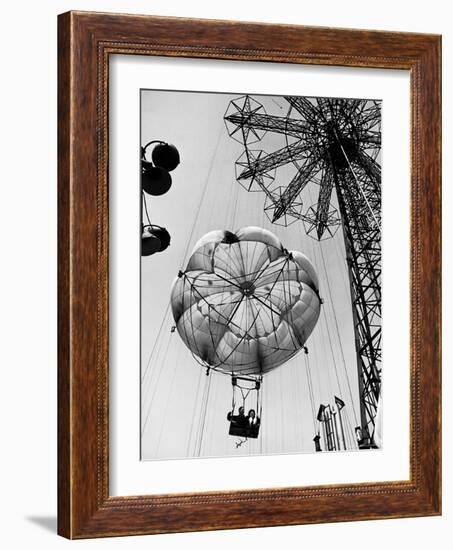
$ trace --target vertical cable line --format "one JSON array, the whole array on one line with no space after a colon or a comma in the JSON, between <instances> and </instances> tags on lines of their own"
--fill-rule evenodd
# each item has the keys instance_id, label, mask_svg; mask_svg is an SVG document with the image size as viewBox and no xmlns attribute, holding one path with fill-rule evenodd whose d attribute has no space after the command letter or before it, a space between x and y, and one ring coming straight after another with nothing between
<instances>
[{"instance_id":1,"label":"vertical cable line","mask_svg":"<svg viewBox=\"0 0 453 550\"><path fill-rule=\"evenodd\" d=\"M146 428L150 415L154 400L156 396L157 391L162 373L164 370L164 363L162 360L162 366L159 373L157 380L154 386L154 388L151 399L150 398L149 404L143 425L142 430L142 436L145 432ZM169 337L168 339L164 357L166 357L168 353L168 351L170 344L171 339Z\"/></svg>"},{"instance_id":2,"label":"vertical cable line","mask_svg":"<svg viewBox=\"0 0 453 550\"><path fill-rule=\"evenodd\" d=\"M204 397L201 414L201 421L199 431L198 447L197 448L196 456L200 457L202 448L203 441L204 431L209 400L209 395L212 375L208 375L206 380L205 387Z\"/></svg>"},{"instance_id":3,"label":"vertical cable line","mask_svg":"<svg viewBox=\"0 0 453 550\"><path fill-rule=\"evenodd\" d=\"M306 371L307 383L309 392L309 396L311 405L313 425L314 432L316 432L316 409L314 400L313 385L311 375L310 366L308 356L309 355L305 355Z\"/></svg>"},{"instance_id":4,"label":"vertical cable line","mask_svg":"<svg viewBox=\"0 0 453 550\"><path fill-rule=\"evenodd\" d=\"M211 162L209 166L203 187L203 189L194 219L186 244L184 258L183 256L182 265L186 264L188 252L199 217L201 210L201 208L207 193L207 188L210 181L215 159L216 158L222 135L223 131L223 124L221 124L214 152L211 158Z\"/></svg>"},{"instance_id":5,"label":"vertical cable line","mask_svg":"<svg viewBox=\"0 0 453 550\"><path fill-rule=\"evenodd\" d=\"M340 349L347 384L355 421L357 424L357 416L353 396L346 364L344 352L341 340L338 322L336 313L335 308L333 304L333 297L329 278L327 270L326 264L322 247L320 247L323 266L326 274L326 278L329 295L330 299L330 303L336 329L336 332ZM341 387L339 383L340 392L341 391ZM337 372L337 374L338 383L339 381ZM336 371L336 365L335 368Z\"/></svg>"},{"instance_id":6,"label":"vertical cable line","mask_svg":"<svg viewBox=\"0 0 453 550\"><path fill-rule=\"evenodd\" d=\"M155 340L150 354L145 368L142 374L142 384L144 381L146 376L152 360L154 352L156 351L157 345L161 340L161 336L162 332L164 326L168 321L167 317L169 316L170 308L170 303L168 303L166 307L162 323L161 324L157 336Z\"/></svg>"},{"instance_id":7,"label":"vertical cable line","mask_svg":"<svg viewBox=\"0 0 453 550\"><path fill-rule=\"evenodd\" d=\"M199 369L198 381L194 403L193 411L192 411L190 427L186 450L186 456L189 457L190 455L190 447L192 439L193 432L195 421L195 417L198 401L199 392L200 392L201 381L203 374L203 370Z\"/></svg>"},{"instance_id":8,"label":"vertical cable line","mask_svg":"<svg viewBox=\"0 0 453 550\"><path fill-rule=\"evenodd\" d=\"M336 330L343 365L349 394L351 401L351 405L356 423L357 423L357 415L350 382L346 364L344 352L341 340L340 332L336 313L333 301L333 296L331 288L330 279L326 264L324 253L322 245L320 245L319 248L326 281L330 300L329 299L330 308L332 312ZM333 345L327 319L327 315L326 308L323 308L324 310L325 319L329 342L331 350L338 387L341 395L342 392L341 385L333 349ZM309 191L311 196L310 189Z\"/></svg>"},{"instance_id":9,"label":"vertical cable line","mask_svg":"<svg viewBox=\"0 0 453 550\"><path fill-rule=\"evenodd\" d=\"M171 396L176 378L177 373L179 365L179 361L181 349L179 349L177 359L175 362L175 366L173 370L167 399L165 404L164 411L164 418L166 418L169 405L171 400ZM160 426L158 439L156 447L156 457L158 457L158 453L164 429L164 422L160 422Z\"/></svg>"}]
</instances>

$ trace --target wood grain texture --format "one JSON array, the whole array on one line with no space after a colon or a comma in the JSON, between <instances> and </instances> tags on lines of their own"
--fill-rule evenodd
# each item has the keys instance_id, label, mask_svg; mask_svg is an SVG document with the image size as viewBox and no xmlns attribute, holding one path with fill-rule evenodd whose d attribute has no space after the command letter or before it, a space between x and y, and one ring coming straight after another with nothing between
<instances>
[{"instance_id":1,"label":"wood grain texture","mask_svg":"<svg viewBox=\"0 0 453 550\"><path fill-rule=\"evenodd\" d=\"M432 35L353 30L141 16L72 12L59 16L59 121L58 136L59 158L59 352L58 389L59 407L58 532L67 538L77 538L248 527L432 515L441 514L441 453L440 302L441 152L440 117L441 102L440 79L441 39ZM153 55L405 69L411 72L411 424L410 481L277 489L124 497L109 497L108 462L108 59L111 54ZM254 513L244 515L244 503Z\"/></svg>"}]
</instances>

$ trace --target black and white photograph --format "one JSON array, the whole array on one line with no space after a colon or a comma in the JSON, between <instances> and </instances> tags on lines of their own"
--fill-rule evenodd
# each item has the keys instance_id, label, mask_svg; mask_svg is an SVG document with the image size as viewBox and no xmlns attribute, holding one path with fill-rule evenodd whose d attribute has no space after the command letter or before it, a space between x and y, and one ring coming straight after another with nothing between
<instances>
[{"instance_id":1,"label":"black and white photograph","mask_svg":"<svg viewBox=\"0 0 453 550\"><path fill-rule=\"evenodd\" d=\"M453 28L447 1L400 3L384 0L366 9L353 0L313 2L243 2L94 0L25 2L3 4L2 160L2 356L2 539L5 550L67 550L71 543L79 549L142 550L273 550L331 546L336 550L389 550L401 543L413 550L452 548L453 480L448 430L453 424L453 368L452 326L453 216L448 215L453 196L453 165L442 144L453 145L453 110L445 99L453 94Z\"/></svg>"},{"instance_id":2,"label":"black and white photograph","mask_svg":"<svg viewBox=\"0 0 453 550\"><path fill-rule=\"evenodd\" d=\"M378 450L383 447L382 419L381 264L381 121L382 101L378 98L311 97L141 89L140 94L141 116L140 154L141 248L141 460L153 460Z\"/></svg>"}]
</instances>

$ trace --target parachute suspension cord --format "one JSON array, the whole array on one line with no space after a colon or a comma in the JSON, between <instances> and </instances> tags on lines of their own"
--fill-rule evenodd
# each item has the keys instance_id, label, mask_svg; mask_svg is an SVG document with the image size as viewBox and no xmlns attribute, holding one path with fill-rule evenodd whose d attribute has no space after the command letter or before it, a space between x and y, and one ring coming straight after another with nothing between
<instances>
[{"instance_id":1,"label":"parachute suspension cord","mask_svg":"<svg viewBox=\"0 0 453 550\"><path fill-rule=\"evenodd\" d=\"M350 436L351 442L351 448L358 448L358 442L356 437L356 433L354 428L351 424L350 418L348 414L346 414L347 423L349 427Z\"/></svg>"},{"instance_id":2,"label":"parachute suspension cord","mask_svg":"<svg viewBox=\"0 0 453 550\"><path fill-rule=\"evenodd\" d=\"M203 370L199 369L199 374L194 405L193 411L191 417L191 421L189 434L186 451L186 456L189 457L190 455L190 447L192 439L193 430L195 422L195 417L198 400L200 389L202 377L202 371Z\"/></svg>"},{"instance_id":3,"label":"parachute suspension cord","mask_svg":"<svg viewBox=\"0 0 453 550\"><path fill-rule=\"evenodd\" d=\"M344 416L346 429L345 430L345 436L347 443L348 448L351 449L355 447L352 445L351 436L352 426L351 428L349 417L346 413Z\"/></svg>"},{"instance_id":4,"label":"parachute suspension cord","mask_svg":"<svg viewBox=\"0 0 453 550\"><path fill-rule=\"evenodd\" d=\"M332 311L341 355L349 394L351 402L351 404L356 424L357 422L357 416L348 372L346 364L344 352L341 339L338 321L335 309L333 302L333 296L331 288L330 279L327 268L326 264L323 249L321 245L320 247L321 255L324 271L326 275L327 286L330 299L329 303ZM337 370L336 363L334 362L335 371L340 391L341 391L341 387ZM330 340L330 333L329 338Z\"/></svg>"},{"instance_id":5,"label":"parachute suspension cord","mask_svg":"<svg viewBox=\"0 0 453 550\"><path fill-rule=\"evenodd\" d=\"M304 354L306 366L306 373L308 384L309 394L312 413L313 425L314 431L316 434L316 411L314 399L313 386L308 355Z\"/></svg>"},{"instance_id":6,"label":"parachute suspension cord","mask_svg":"<svg viewBox=\"0 0 453 550\"><path fill-rule=\"evenodd\" d=\"M221 120L222 124L220 126L219 133L216 145L213 153L204 184L202 194L201 194L197 209L193 219L193 223L186 242L184 254L181 266L182 265L185 266L196 226L197 222L200 218L200 214L202 205L207 194L207 190L209 182L210 181L215 159L216 158L222 136L224 131L223 120Z\"/></svg>"},{"instance_id":7,"label":"parachute suspension cord","mask_svg":"<svg viewBox=\"0 0 453 550\"><path fill-rule=\"evenodd\" d=\"M283 453L284 447L284 420L286 416L284 413L284 401L283 382L283 378L282 369L279 369L280 385L280 402L281 404L280 409L281 413L280 418L281 427L280 425L281 445L281 449Z\"/></svg>"},{"instance_id":8,"label":"parachute suspension cord","mask_svg":"<svg viewBox=\"0 0 453 550\"><path fill-rule=\"evenodd\" d=\"M217 433L215 422L213 421L214 417L212 413L210 415L209 412L213 410L208 408L207 415L207 423L204 431L203 440L204 452L204 456L212 456L212 450L213 434ZM210 387L209 394L210 395L209 402L215 404L219 402L218 396L219 386L219 381L218 377L210 377L214 379L213 380Z\"/></svg>"},{"instance_id":9,"label":"parachute suspension cord","mask_svg":"<svg viewBox=\"0 0 453 550\"><path fill-rule=\"evenodd\" d=\"M261 432L261 437L259 438L259 442L260 454L263 454L263 439L262 416L262 404L264 400L264 395L261 396L260 409L259 416L261 427L260 426ZM261 391L264 391L264 387L263 390Z\"/></svg>"},{"instance_id":10,"label":"parachute suspension cord","mask_svg":"<svg viewBox=\"0 0 453 550\"><path fill-rule=\"evenodd\" d=\"M156 350L158 343L161 342L161 336L163 328L167 322L167 318L169 318L170 308L170 301L166 307L162 322L161 324L156 338L146 365L141 377L142 379L142 383L144 382L147 375L148 370L151 364L151 361Z\"/></svg>"},{"instance_id":11,"label":"parachute suspension cord","mask_svg":"<svg viewBox=\"0 0 453 550\"><path fill-rule=\"evenodd\" d=\"M328 317L328 311L327 304L325 303L321 313L324 323L332 359L334 371L339 393L342 394L341 384L338 372L337 365L331 332L329 327L330 323L330 317ZM330 298L330 308L335 314L332 297L329 274L326 266L322 244L318 240L319 244L318 248L320 253L316 254L317 250L313 246L314 256L321 257L321 262L323 265L324 271ZM329 385L331 385L329 370L327 368L327 372L329 380ZM312 201L310 188L308 190L311 202ZM338 325L336 322L337 334L339 331ZM333 393L333 388L330 387L330 393ZM341 344L340 336L338 333L338 338Z\"/></svg>"},{"instance_id":12,"label":"parachute suspension cord","mask_svg":"<svg viewBox=\"0 0 453 550\"><path fill-rule=\"evenodd\" d=\"M260 380L260 389L257 390L258 395L257 396L257 402L259 396L259 413L258 411L258 407L257 410L257 415L259 416L260 422L261 423L262 412L263 404L263 396L259 393L261 392L261 388L262 380Z\"/></svg>"},{"instance_id":13,"label":"parachute suspension cord","mask_svg":"<svg viewBox=\"0 0 453 550\"><path fill-rule=\"evenodd\" d=\"M329 326L328 311L326 305L322 309L322 313L326 328L329 345L331 353L333 366L336 380L339 392L342 393L340 380L339 377L333 342ZM328 277L327 273L326 275L327 279Z\"/></svg>"},{"instance_id":14,"label":"parachute suspension cord","mask_svg":"<svg viewBox=\"0 0 453 550\"><path fill-rule=\"evenodd\" d=\"M155 379L153 392L149 400L149 404L147 410L144 421L142 420L142 436L145 432L146 428L150 415L152 408L157 392L162 374L165 369L165 359L167 356L170 345L171 340L171 336L168 335L166 348L164 356L162 360L158 362L158 367L159 369ZM144 387L142 398L147 392ZM157 343L156 341L153 351ZM151 388L151 383L148 387Z\"/></svg>"},{"instance_id":15,"label":"parachute suspension cord","mask_svg":"<svg viewBox=\"0 0 453 550\"><path fill-rule=\"evenodd\" d=\"M337 257L338 261L338 265L341 266L340 272L343 285L344 292L348 295L350 294L350 285L346 277L346 273L348 273L348 268L346 260L346 250L343 242L343 250L340 250L340 244L341 240L337 238L334 238L335 250Z\"/></svg>"},{"instance_id":16,"label":"parachute suspension cord","mask_svg":"<svg viewBox=\"0 0 453 550\"><path fill-rule=\"evenodd\" d=\"M196 445L196 456L200 457L201 455L204 431L206 422L207 410L209 399L209 394L212 375L204 378L206 379L205 385L202 403L200 413L200 420L198 430Z\"/></svg>"},{"instance_id":17,"label":"parachute suspension cord","mask_svg":"<svg viewBox=\"0 0 453 550\"><path fill-rule=\"evenodd\" d=\"M246 389L240 386L238 386L241 392L242 400L242 405L244 408L245 410L245 403L248 396L252 390L254 388ZM244 392L245 390L245 394Z\"/></svg>"},{"instance_id":18,"label":"parachute suspension cord","mask_svg":"<svg viewBox=\"0 0 453 550\"><path fill-rule=\"evenodd\" d=\"M178 351L176 359L175 366L173 367L173 371L167 400L165 404L164 410L163 419L160 423L160 429L157 443L156 448L156 457L158 457L158 453L160 446L161 441L164 430L165 419L167 418L167 413L169 405L171 401L171 397L178 369L180 363L181 347Z\"/></svg>"},{"instance_id":19,"label":"parachute suspension cord","mask_svg":"<svg viewBox=\"0 0 453 550\"><path fill-rule=\"evenodd\" d=\"M327 364L325 346L326 337L324 336L327 329L327 321L325 316L325 312L321 311L318 323L319 330L317 334L318 346L317 346L320 350L319 355L315 345L313 347L313 351L315 355L315 364L322 368L315 369L317 382L317 387L319 394L317 397L319 402L324 399L329 399L333 392L331 377L331 372L329 368L325 368L325 364ZM319 250L320 246L318 240L318 246L315 246L315 241L310 238L306 241L310 244L312 255L315 265L319 265ZM313 204L313 200L310 186L307 186L310 204ZM327 392L325 389L326 384L320 375L321 370L321 374L325 372L327 379ZM321 306L321 310L325 310L325 305Z\"/></svg>"},{"instance_id":20,"label":"parachute suspension cord","mask_svg":"<svg viewBox=\"0 0 453 550\"><path fill-rule=\"evenodd\" d=\"M237 213L237 209L239 193L239 188L240 186L238 184L234 186L235 188L233 196L233 200L231 214L231 219L229 223L232 231L233 231L237 228L235 228L235 224Z\"/></svg>"}]
</instances>

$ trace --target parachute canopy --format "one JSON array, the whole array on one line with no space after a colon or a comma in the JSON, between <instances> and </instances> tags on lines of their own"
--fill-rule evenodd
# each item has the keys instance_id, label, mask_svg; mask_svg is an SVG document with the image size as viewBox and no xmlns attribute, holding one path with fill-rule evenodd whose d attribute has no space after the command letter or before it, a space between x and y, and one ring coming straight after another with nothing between
<instances>
[{"instance_id":1,"label":"parachute canopy","mask_svg":"<svg viewBox=\"0 0 453 550\"><path fill-rule=\"evenodd\" d=\"M288 252L277 237L269 231L256 227L245 227L234 233L222 230L212 231L200 239L195 247L184 272L180 272L173 286L171 296L172 311L178 332L185 344L200 361L204 365L226 373L255 376L260 376L283 364L300 350L315 327L320 311L319 284L314 267L305 255L296 251Z\"/></svg>"}]
</instances>

